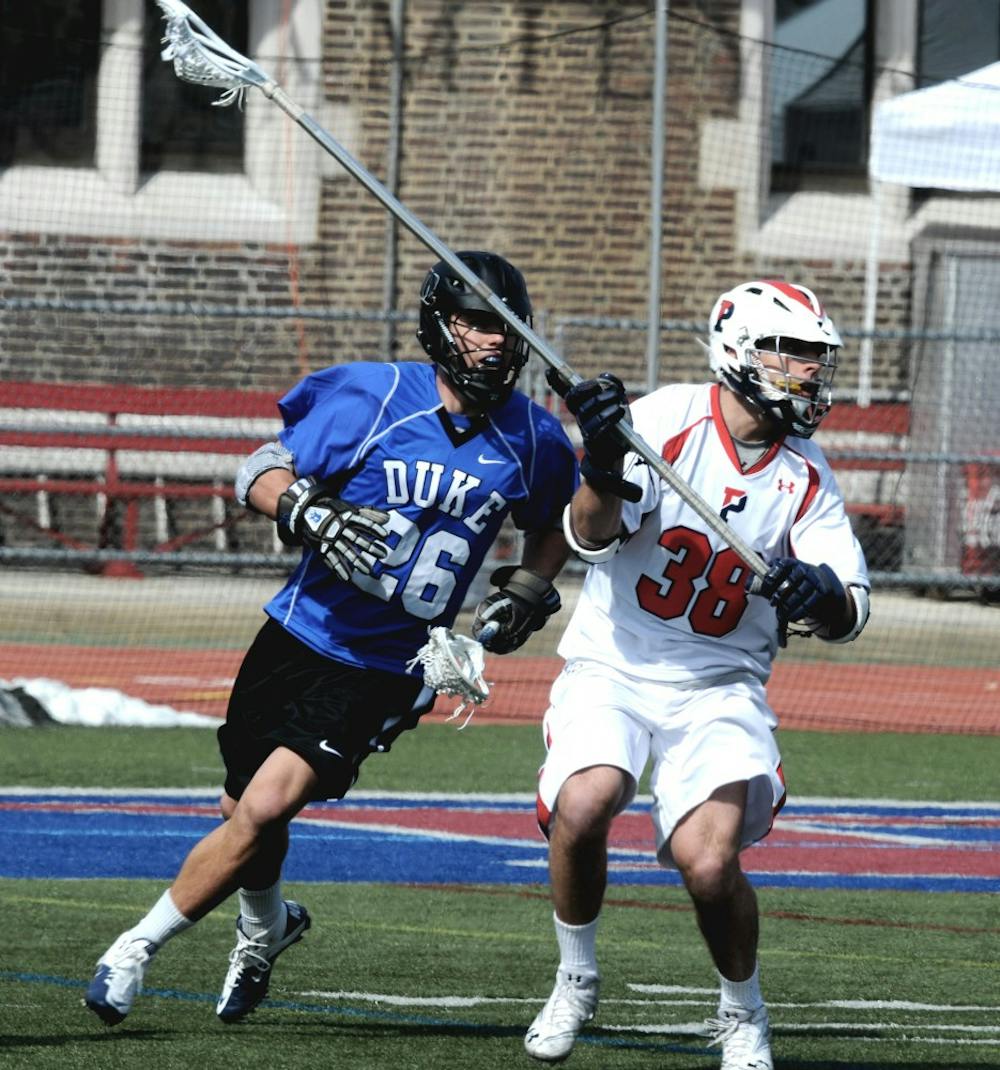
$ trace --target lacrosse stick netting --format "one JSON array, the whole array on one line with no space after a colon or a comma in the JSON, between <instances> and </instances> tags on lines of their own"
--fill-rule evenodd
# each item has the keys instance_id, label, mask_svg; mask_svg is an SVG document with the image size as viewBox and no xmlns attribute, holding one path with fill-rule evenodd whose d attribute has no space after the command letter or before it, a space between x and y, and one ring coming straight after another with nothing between
<instances>
[{"instance_id":1,"label":"lacrosse stick netting","mask_svg":"<svg viewBox=\"0 0 1000 1070\"><path fill-rule=\"evenodd\" d=\"M478 706L486 702L490 692L490 685L484 680L485 662L485 648L477 641L451 632L447 627L430 628L428 640L406 666L409 671L418 665L422 666L425 684L439 694L461 697L462 701L448 719L456 719L468 707L469 713L459 728L465 728Z\"/></svg>"},{"instance_id":2,"label":"lacrosse stick netting","mask_svg":"<svg viewBox=\"0 0 1000 1070\"><path fill-rule=\"evenodd\" d=\"M475 292L566 384L575 385L583 380L537 333L502 302L468 266L300 106L293 101L260 67L228 46L180 0L156 0L166 17L164 57L173 61L175 71L181 79L226 90L217 104L230 104L240 101L246 88L257 87L298 124L372 194L404 226ZM758 578L766 576L768 569L761 557L715 510L696 493L630 425L623 423L615 430L619 437L656 472L723 542L730 546Z\"/></svg>"}]
</instances>

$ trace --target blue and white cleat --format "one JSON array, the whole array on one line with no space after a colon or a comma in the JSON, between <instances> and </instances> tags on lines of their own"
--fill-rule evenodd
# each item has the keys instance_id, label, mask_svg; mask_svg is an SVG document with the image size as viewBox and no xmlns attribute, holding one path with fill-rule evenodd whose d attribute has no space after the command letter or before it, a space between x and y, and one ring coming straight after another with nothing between
<instances>
[{"instance_id":1,"label":"blue and white cleat","mask_svg":"<svg viewBox=\"0 0 1000 1070\"><path fill-rule=\"evenodd\" d=\"M229 967L216 1008L217 1016L225 1023L230 1024L240 1021L254 1010L267 995L273 963L286 948L299 941L312 924L306 908L292 901L285 901L287 913L284 935L276 944L246 936L240 926L241 916L236 919L237 942L229 957Z\"/></svg>"},{"instance_id":2,"label":"blue and white cleat","mask_svg":"<svg viewBox=\"0 0 1000 1070\"><path fill-rule=\"evenodd\" d=\"M145 972L158 946L146 940L134 937L130 930L120 936L98 960L96 972L87 989L84 1001L86 1007L99 1016L109 1027L120 1023L129 1013L135 998L141 991Z\"/></svg>"}]
</instances>

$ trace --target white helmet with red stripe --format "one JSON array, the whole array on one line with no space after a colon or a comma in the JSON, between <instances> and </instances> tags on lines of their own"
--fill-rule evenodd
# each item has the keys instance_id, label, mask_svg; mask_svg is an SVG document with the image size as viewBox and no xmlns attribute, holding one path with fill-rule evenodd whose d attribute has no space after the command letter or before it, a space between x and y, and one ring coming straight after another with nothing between
<instances>
[{"instance_id":1,"label":"white helmet with red stripe","mask_svg":"<svg viewBox=\"0 0 1000 1070\"><path fill-rule=\"evenodd\" d=\"M815 294L805 287L777 280L746 282L721 295L714 305L709 322L710 363L719 380L748 399L756 407L771 416L785 430L801 437L810 437L832 405L832 384L842 338ZM804 356L818 367L814 378L795 375L789 363Z\"/></svg>"}]
</instances>

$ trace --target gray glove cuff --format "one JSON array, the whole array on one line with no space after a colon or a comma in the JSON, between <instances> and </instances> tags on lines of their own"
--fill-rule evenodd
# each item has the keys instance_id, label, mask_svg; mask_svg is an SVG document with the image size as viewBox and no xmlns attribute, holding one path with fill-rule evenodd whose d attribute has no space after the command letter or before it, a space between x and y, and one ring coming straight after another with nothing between
<instances>
[{"instance_id":1,"label":"gray glove cuff","mask_svg":"<svg viewBox=\"0 0 1000 1070\"><path fill-rule=\"evenodd\" d=\"M294 455L276 440L262 445L243 461L236 473L234 490L236 499L243 507L250 508L248 498L252 485L263 473L272 469L282 469L294 472Z\"/></svg>"},{"instance_id":2,"label":"gray glove cuff","mask_svg":"<svg viewBox=\"0 0 1000 1070\"><path fill-rule=\"evenodd\" d=\"M543 607L548 616L560 609L561 601L558 592L549 580L521 566L504 566L495 570L489 580L502 591L519 599L531 607Z\"/></svg>"}]
</instances>

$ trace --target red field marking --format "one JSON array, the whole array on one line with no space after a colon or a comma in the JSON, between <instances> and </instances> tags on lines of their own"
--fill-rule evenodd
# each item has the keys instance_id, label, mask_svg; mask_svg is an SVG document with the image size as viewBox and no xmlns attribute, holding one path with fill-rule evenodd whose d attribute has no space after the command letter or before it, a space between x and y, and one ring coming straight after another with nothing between
<instances>
[{"instance_id":1,"label":"red field marking","mask_svg":"<svg viewBox=\"0 0 1000 1070\"><path fill-rule=\"evenodd\" d=\"M785 728L856 732L895 731L1000 734L1000 668L963 668L778 662L767 692ZM47 677L77 688L106 686L151 703L223 717L231 685L244 651L123 647L91 647L21 643L0 646L0 679ZM546 708L549 688L562 663L557 657L488 658L486 676L495 686L491 700L475 717L482 722L539 723ZM449 715L459 700L440 698L433 717Z\"/></svg>"}]
</instances>

